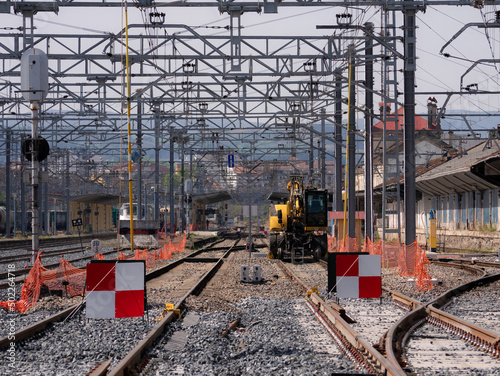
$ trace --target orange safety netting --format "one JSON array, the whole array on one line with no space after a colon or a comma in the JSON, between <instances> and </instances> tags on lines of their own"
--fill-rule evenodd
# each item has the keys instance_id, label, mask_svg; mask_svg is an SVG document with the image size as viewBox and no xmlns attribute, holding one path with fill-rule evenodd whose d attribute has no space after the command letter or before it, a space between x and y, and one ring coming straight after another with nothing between
<instances>
[{"instance_id":1,"label":"orange safety netting","mask_svg":"<svg viewBox=\"0 0 500 376\"><path fill-rule=\"evenodd\" d=\"M434 288L432 284L431 279L428 270L428 266L430 263L426 256L424 249L423 251L417 244L416 265L416 284L420 291L428 291Z\"/></svg>"},{"instance_id":2,"label":"orange safety netting","mask_svg":"<svg viewBox=\"0 0 500 376\"><path fill-rule=\"evenodd\" d=\"M368 238L364 242L362 251L367 252L372 255L381 255L382 268L397 268L399 274L403 276L416 277L416 284L420 291L427 291L433 288L428 270L429 262L424 251L418 246L417 242L409 246L400 244L398 240L388 241L384 241L380 240L375 243ZM336 242L334 238L329 236L328 239L328 252L357 252L357 244L356 239L347 238L345 244L341 241Z\"/></svg>"},{"instance_id":3,"label":"orange safety netting","mask_svg":"<svg viewBox=\"0 0 500 376\"><path fill-rule=\"evenodd\" d=\"M181 241L175 244L172 244L170 239L169 246L173 247L172 248L172 251L175 252L183 252L185 247L186 241L186 235L184 235Z\"/></svg>"},{"instance_id":4,"label":"orange safety netting","mask_svg":"<svg viewBox=\"0 0 500 376\"><path fill-rule=\"evenodd\" d=\"M146 268L150 268L155 265L156 259L155 251L141 250L137 249L133 258L135 260L145 260L146 266Z\"/></svg>"},{"instance_id":5,"label":"orange safety netting","mask_svg":"<svg viewBox=\"0 0 500 376\"><path fill-rule=\"evenodd\" d=\"M86 270L73 267L67 260L61 259L57 269L51 270L44 268L41 264L40 256L38 256L24 281L21 292L21 297L19 301L10 301L0 302L0 306L6 309L24 313L36 303L39 297L42 285L45 285L49 290L54 291L56 290L63 291L65 296L72 296L81 295L84 293L86 278ZM156 260L167 260L172 258L172 252L183 252L186 241L185 234L180 242L172 244L170 240L168 245L165 245L162 249L150 251L146 250L136 250L135 254L131 256L125 256L121 251L116 259L123 260L131 258L145 260L147 269L155 265ZM95 259L100 260L104 260L104 255L96 254Z\"/></svg>"},{"instance_id":6,"label":"orange safety netting","mask_svg":"<svg viewBox=\"0 0 500 376\"><path fill-rule=\"evenodd\" d=\"M164 247L158 250L157 251L157 258L160 260L167 260L172 258L172 251L171 247L167 247L166 243L164 246Z\"/></svg>"},{"instance_id":7,"label":"orange safety netting","mask_svg":"<svg viewBox=\"0 0 500 376\"><path fill-rule=\"evenodd\" d=\"M59 290L65 292L65 295L74 296L83 294L85 287L86 273L85 269L76 268L67 261L63 259L60 259L60 263L57 269L53 270L49 270L40 265L41 281L41 285L45 285L50 290Z\"/></svg>"},{"instance_id":8,"label":"orange safety netting","mask_svg":"<svg viewBox=\"0 0 500 376\"><path fill-rule=\"evenodd\" d=\"M336 241L335 237L328 235L327 236L328 248L328 252L335 252L336 246Z\"/></svg>"},{"instance_id":9,"label":"orange safety netting","mask_svg":"<svg viewBox=\"0 0 500 376\"><path fill-rule=\"evenodd\" d=\"M0 306L4 308L10 310L14 310L23 313L36 303L38 299L40 292L41 281L40 268L40 257L38 256L34 263L34 264L24 282L21 292L21 299L18 301L10 301L0 302Z\"/></svg>"},{"instance_id":10,"label":"orange safety netting","mask_svg":"<svg viewBox=\"0 0 500 376\"><path fill-rule=\"evenodd\" d=\"M337 240L336 239L330 236L328 236L328 251L331 252L358 252L358 244L357 239L347 237L344 242L341 238Z\"/></svg>"}]
</instances>

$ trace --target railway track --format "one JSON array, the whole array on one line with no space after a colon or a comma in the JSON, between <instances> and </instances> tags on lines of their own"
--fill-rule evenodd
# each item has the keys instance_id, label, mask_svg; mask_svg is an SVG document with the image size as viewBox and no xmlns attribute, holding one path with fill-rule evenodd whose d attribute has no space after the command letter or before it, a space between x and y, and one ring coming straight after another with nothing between
<instances>
[{"instance_id":1,"label":"railway track","mask_svg":"<svg viewBox=\"0 0 500 376\"><path fill-rule=\"evenodd\" d=\"M104 233L76 236L75 235L69 236L43 237L39 238L39 244L40 248L46 248L60 246L77 243L81 241L89 241L96 238L103 240L107 240L116 239L116 232L111 233ZM32 239L5 239L0 240L0 251L25 249L29 250L31 253Z\"/></svg>"},{"instance_id":2,"label":"railway track","mask_svg":"<svg viewBox=\"0 0 500 376\"><path fill-rule=\"evenodd\" d=\"M0 257L0 264L5 264L14 262L27 261L31 260L31 251L26 250L24 254L20 254L11 256L6 256ZM71 246L63 250L64 254L70 254L75 253L82 252L82 245L78 244L77 246ZM47 256L60 255L62 250L45 250L42 255Z\"/></svg>"},{"instance_id":3,"label":"railway track","mask_svg":"<svg viewBox=\"0 0 500 376\"><path fill-rule=\"evenodd\" d=\"M0 272L0 289L6 289L12 281L16 284L22 284L30 269L27 266L27 264L23 264L24 259L17 259L9 262L5 261L0 264L0 268L7 271ZM82 251L81 249L77 250L73 248L65 248L48 252L43 252L41 256L42 260L54 258L58 259L56 262L48 262L43 264L44 267L48 269L57 268L60 264L59 259L66 256L69 254L80 254L82 255L75 258L65 259L75 265L78 263L93 259L95 255L91 254L90 250L86 248ZM101 253L104 257L111 255L116 256L116 250L103 250ZM15 269L11 269L6 266L10 266L14 265ZM79 268L85 268L85 264ZM20 287L17 291L20 292Z\"/></svg>"},{"instance_id":4,"label":"railway track","mask_svg":"<svg viewBox=\"0 0 500 376\"><path fill-rule=\"evenodd\" d=\"M136 320L120 321L125 328L120 336L132 339L126 344L117 339L101 352L107 356L89 355L87 359L71 359L77 365L74 374L86 373L95 367L92 375L108 373L114 375L145 374L235 374L248 372L247 366L268 367L269 374L284 374L289 371L306 372L312 368L312 358L322 359L321 371L333 374L341 369L355 372L394 375L411 374L415 371L434 374L420 363L423 358L411 354L425 354L425 350L414 344L417 339L436 340L456 345L458 341L469 341L484 351L471 350L484 356L489 366L498 365L498 338L479 321L474 324L464 323L467 317L453 317L453 309L460 312L463 302L450 303L451 299L482 284L495 284L500 277L484 274L495 266L463 266L439 263L432 267L449 270L442 274L454 277L436 284L439 297L426 294L407 296L401 291L385 289L381 300L348 300L333 301L326 290L326 269L316 262L299 265L286 264L265 258L264 240L254 239L258 251L250 253L234 239L199 250L148 273L147 287L151 314L142 324ZM40 349L34 337L47 338L55 325L66 326L66 332L75 333L82 330L75 323L85 324L88 341L97 346L92 340L100 335L91 329L80 311L64 324L47 324L42 334L29 333L20 343L28 349ZM241 283L240 270L242 265L262 267L262 281L258 283ZM176 311L164 311L162 321L156 322L152 316L159 317L165 302L173 303L184 320L179 322ZM103 335L118 330L117 323L108 322ZM394 285L407 290L412 283L406 280L404 284L395 281ZM446 333L453 330L465 339L450 338ZM62 347L63 359L71 356L68 347ZM77 353L94 353L89 345ZM320 321L327 329L318 329ZM421 333L422 328L435 331ZM306 306L301 302L307 295Z\"/></svg>"},{"instance_id":5,"label":"railway track","mask_svg":"<svg viewBox=\"0 0 500 376\"><path fill-rule=\"evenodd\" d=\"M309 289L308 296L308 303L319 319L343 347L344 351L370 373L402 375L412 371L403 359L405 342L411 331L426 321L434 325L458 336L492 356L485 361L484 356L476 351L474 355L479 359L475 364L482 364L481 368L485 368L498 365L500 336L483 326L478 326L443 312L439 308L448 304L452 297L481 285L487 284L500 279L499 275L485 276L486 272L481 268L456 264L436 263L443 267L457 267L481 277L450 290L438 298L426 304L394 291L385 290L395 304L404 310L411 311L407 315L395 314L388 304L384 307L382 299L378 308L367 300L342 299L342 306L321 299L317 290L312 288L302 281L303 288ZM304 266L287 266L288 273L295 279L300 280L305 277L306 282L312 275L299 270ZM378 356L385 354L390 364L384 364ZM351 326L346 325L346 317L354 321ZM316 275L321 272L316 270L312 273ZM356 314L351 313L356 310Z\"/></svg>"},{"instance_id":6,"label":"railway track","mask_svg":"<svg viewBox=\"0 0 500 376\"><path fill-rule=\"evenodd\" d=\"M471 291L475 291L481 286L497 283L500 279L500 273L486 275L485 269L475 266L465 266L459 263L445 263L437 262L443 267L462 268L481 277L475 279L454 287L442 293L436 298L428 302L418 302L417 306L413 303L412 310L393 327L387 336L385 343L388 358L396 361L409 372L415 369L417 373L432 374L479 374L488 367L493 367L499 371L499 348L500 338L498 334L485 326L470 322L442 311L455 297L464 296ZM486 302L479 300L476 306L481 306ZM493 264L487 264L491 268L500 266ZM402 304L409 304L411 298L407 298L407 303ZM462 303L469 298L464 297ZM459 304L459 310L464 307ZM496 310L498 318L498 306ZM408 348L405 352L405 344Z\"/></svg>"},{"instance_id":7,"label":"railway track","mask_svg":"<svg viewBox=\"0 0 500 376\"><path fill-rule=\"evenodd\" d=\"M38 343L39 338L51 337L46 341L59 340L65 335L58 332L76 333L81 332L82 328L78 325L86 322L84 314L81 309L81 304L76 304L56 313L45 319L28 326L20 330L15 333L16 346L22 351L24 346L29 353L35 348L40 350ZM120 330L120 325L125 322L125 327L129 326L129 330L124 329L131 338L135 337L140 340L136 333L140 333L150 329L155 322L154 317L150 317L146 321L129 319L123 320L119 323L111 320L107 320L108 325L118 331ZM204 250L199 250L188 256L168 264L149 273L146 279L151 282L164 274L172 271L184 263L192 265L188 260ZM7 337L0 340L0 348L5 349L12 341ZM90 337L102 337L102 333L92 332L92 329L86 324L82 326L91 331ZM155 308L161 307L155 306L154 298L149 306L151 315L156 315ZM174 289L171 299L175 299L175 294L184 294L183 289ZM81 375L84 368L87 373L89 369L85 363L85 366L74 372ZM81 353L93 353L93 349L87 346ZM67 352L62 352L68 357L72 357L68 347ZM37 370L42 372L45 370Z\"/></svg>"}]
</instances>

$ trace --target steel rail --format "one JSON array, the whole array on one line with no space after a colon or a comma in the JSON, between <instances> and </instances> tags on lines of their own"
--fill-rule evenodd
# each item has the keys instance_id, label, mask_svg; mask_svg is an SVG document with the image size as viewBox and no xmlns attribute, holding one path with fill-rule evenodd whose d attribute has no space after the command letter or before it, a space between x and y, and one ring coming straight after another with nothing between
<instances>
[{"instance_id":1,"label":"steel rail","mask_svg":"<svg viewBox=\"0 0 500 376\"><path fill-rule=\"evenodd\" d=\"M481 277L484 277L487 273L486 271L478 267L471 265L452 262L439 261L431 260L432 264L448 267L452 267L462 269L467 271L471 273L481 275Z\"/></svg>"},{"instance_id":2,"label":"steel rail","mask_svg":"<svg viewBox=\"0 0 500 376\"><path fill-rule=\"evenodd\" d=\"M75 253L82 252L82 249L80 245L69 248L64 249L66 250L59 250L43 251L43 255L47 256L51 256L59 254L70 254ZM30 260L31 256L31 251L28 251L29 253L18 255L0 257L0 263L5 263L16 262L26 260Z\"/></svg>"},{"instance_id":3,"label":"steel rail","mask_svg":"<svg viewBox=\"0 0 500 376\"><path fill-rule=\"evenodd\" d=\"M154 344L155 339L159 337L165 330L167 324L174 320L176 316L175 312L170 310L164 317L147 335L144 339L139 342L128 354L125 358L124 358L110 371L109 376L121 376L126 375L131 371L140 363L142 368L146 365L142 360L144 352ZM180 310L182 307L186 299L191 295L196 295L202 290L223 264L224 260L233 251L233 247L239 242L239 238L234 244L215 264L211 269L207 271L193 287L182 297L178 301L174 306L176 310Z\"/></svg>"},{"instance_id":4,"label":"steel rail","mask_svg":"<svg viewBox=\"0 0 500 376\"><path fill-rule=\"evenodd\" d=\"M383 287L382 290L388 293L391 297L395 304L408 311L414 310L419 308L424 305L422 303L403 294L395 291L393 291Z\"/></svg>"},{"instance_id":5,"label":"steel rail","mask_svg":"<svg viewBox=\"0 0 500 376\"><path fill-rule=\"evenodd\" d=\"M484 328L479 327L467 321L448 313L442 311L433 307L427 307L427 322L451 332L467 342L468 342L478 347L483 351L500 358L500 336Z\"/></svg>"},{"instance_id":6,"label":"steel rail","mask_svg":"<svg viewBox=\"0 0 500 376\"><path fill-rule=\"evenodd\" d=\"M111 362L110 361L107 361L100 363L93 368L86 376L102 376L106 374L108 369L110 366Z\"/></svg>"},{"instance_id":7,"label":"steel rail","mask_svg":"<svg viewBox=\"0 0 500 376\"><path fill-rule=\"evenodd\" d=\"M306 301L313 312L321 317L320 321L326 326L330 334L335 333L337 337L333 339L343 344L340 348L351 358L369 370L384 375L406 375L397 362L393 363L387 359L351 327L346 319L341 316L341 311L346 316L345 311L342 307L332 302L327 303L315 292L307 287L283 262L279 261L279 263L286 272L303 287L308 290Z\"/></svg>"},{"instance_id":8,"label":"steel rail","mask_svg":"<svg viewBox=\"0 0 500 376\"><path fill-rule=\"evenodd\" d=\"M29 326L19 330L14 334L16 342L29 338L47 328L52 323L63 320L69 316L72 312L80 307L81 303L78 303L67 308L33 324ZM210 246L208 247L194 252L181 259L175 261L161 268L146 274L146 281L156 278L161 275L164 274L175 267L181 264L195 254L198 254L210 250ZM0 350L7 348L12 341L8 337L0 338Z\"/></svg>"},{"instance_id":9,"label":"steel rail","mask_svg":"<svg viewBox=\"0 0 500 376\"><path fill-rule=\"evenodd\" d=\"M25 277L24 274L28 274L29 270L20 269L10 272L0 272L0 279L4 279L10 276L10 274L14 274L16 283L20 283L23 282ZM84 260L91 259L95 256L86 256L79 259L70 260L68 261L75 262ZM59 266L59 262L46 265L42 265L46 268L50 268ZM0 288L5 288L9 286L9 282L0 282ZM166 266L172 268L172 265L179 262L183 262L184 259L180 259ZM206 251L203 249L196 251L190 256L193 257L199 253ZM111 251L101 253L105 255L116 253L116 250ZM209 238L210 241L218 241L214 238ZM52 251L55 253L65 253L60 251ZM85 265L79 269L85 269L86 267ZM48 253L44 252L45 256Z\"/></svg>"},{"instance_id":10,"label":"steel rail","mask_svg":"<svg viewBox=\"0 0 500 376\"><path fill-rule=\"evenodd\" d=\"M493 356L500 357L500 337L486 329L477 327L473 324L442 311L439 309L451 301L452 298L476 287L491 283L500 279L500 272L498 274L483 276L475 280L468 282L446 292L432 301L420 306L415 305L412 311L406 315L393 325L389 331L386 338L385 345L386 356L392 363L397 362L403 365L402 355L404 351L404 342L413 330L420 326L427 321L432 324L446 329L453 332L464 340L478 347ZM445 263L445 266L450 266L459 267L464 266L459 264Z\"/></svg>"},{"instance_id":11,"label":"steel rail","mask_svg":"<svg viewBox=\"0 0 500 376\"><path fill-rule=\"evenodd\" d=\"M59 237L40 238L40 245L45 247L58 246L68 244L76 244L80 242L80 237L82 241L94 239L98 237L107 240L116 238L116 232L111 233L95 234L87 235L83 235L79 237L75 235ZM27 239L16 240L12 239L2 239L0 242L0 248L2 251L6 250L10 250L21 249L27 247L31 250L31 240Z\"/></svg>"},{"instance_id":12,"label":"steel rail","mask_svg":"<svg viewBox=\"0 0 500 376\"><path fill-rule=\"evenodd\" d=\"M13 271L7 272L0 272L0 279L4 279L11 275L18 277L29 272L29 270L25 269L18 269ZM89 256L85 256L78 259L70 260L73 262L75 262L87 260L94 258L94 254ZM60 263L58 261L57 263L53 263L45 265L41 265L45 268L49 268L58 267ZM115 249L110 251L104 252L101 254L106 255L116 253ZM85 267L80 268L85 270Z\"/></svg>"},{"instance_id":13,"label":"steel rail","mask_svg":"<svg viewBox=\"0 0 500 376\"><path fill-rule=\"evenodd\" d=\"M447 263L463 264L472 265L483 267L485 267L500 268L500 263L491 262L487 262L475 260L461 258L458 259L440 259L440 262ZM429 261L434 262L434 259Z\"/></svg>"},{"instance_id":14,"label":"steel rail","mask_svg":"<svg viewBox=\"0 0 500 376\"><path fill-rule=\"evenodd\" d=\"M57 313L24 328L16 332L14 336L16 344L20 341L24 340L33 336L41 331L45 329L51 324L63 320L67 317L79 307L80 303L71 306ZM9 337L5 337L0 340L0 351L8 347L12 341Z\"/></svg>"}]
</instances>

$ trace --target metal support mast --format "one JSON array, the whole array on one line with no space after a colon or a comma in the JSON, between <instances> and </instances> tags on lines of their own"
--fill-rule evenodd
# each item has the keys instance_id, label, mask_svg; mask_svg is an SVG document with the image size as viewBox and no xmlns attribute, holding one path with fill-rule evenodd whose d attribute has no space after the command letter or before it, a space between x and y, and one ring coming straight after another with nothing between
<instances>
[{"instance_id":1,"label":"metal support mast","mask_svg":"<svg viewBox=\"0 0 500 376\"><path fill-rule=\"evenodd\" d=\"M348 110L349 114L348 129L348 141L347 145L348 149L348 179L346 190L347 188L348 212L348 237L352 239L356 238L355 229L356 198L355 191L356 146L355 143L356 133L355 92L355 83L356 79L355 70L355 52L354 45L349 46L349 91Z\"/></svg>"},{"instance_id":2,"label":"metal support mast","mask_svg":"<svg viewBox=\"0 0 500 376\"><path fill-rule=\"evenodd\" d=\"M365 227L366 237L373 241L373 142L372 138L373 116L373 38L367 37L365 44L365 89L365 160L364 158L365 166ZM366 23L365 26L368 32L372 32L374 25L371 23Z\"/></svg>"},{"instance_id":3,"label":"metal support mast","mask_svg":"<svg viewBox=\"0 0 500 376\"><path fill-rule=\"evenodd\" d=\"M142 136L143 138L142 129L142 103L139 95L137 103L137 135L136 140L138 157L136 154L137 177L136 181L137 197L137 215L139 220L147 218L147 213L146 202L143 203L142 196L143 185L142 176ZM143 212L143 205L146 218L142 218ZM145 192L146 190L145 186L144 188Z\"/></svg>"},{"instance_id":4,"label":"metal support mast","mask_svg":"<svg viewBox=\"0 0 500 376\"><path fill-rule=\"evenodd\" d=\"M5 235L6 239L11 237L11 131L7 129L6 136L6 175L5 173L6 179L5 183L6 185L6 212Z\"/></svg>"},{"instance_id":5,"label":"metal support mast","mask_svg":"<svg viewBox=\"0 0 500 376\"><path fill-rule=\"evenodd\" d=\"M321 132L323 136L322 138L321 136L321 154L320 152L321 158L321 170L320 168L321 174L321 188L325 189L326 185L326 152L325 154L326 148L326 140L324 136L326 133L326 122L325 117L326 113L325 109L321 109ZM319 165L319 160L318 163Z\"/></svg>"},{"instance_id":6,"label":"metal support mast","mask_svg":"<svg viewBox=\"0 0 500 376\"><path fill-rule=\"evenodd\" d=\"M34 147L32 151L31 160L31 174L32 196L32 262L34 263L38 255L40 230L39 219L39 173L38 150ZM37 102L33 102L31 106L32 114L32 128L31 137L34 144L38 137L38 132L39 108L40 104Z\"/></svg>"},{"instance_id":7,"label":"metal support mast","mask_svg":"<svg viewBox=\"0 0 500 376\"><path fill-rule=\"evenodd\" d=\"M171 234L175 234L174 228L175 220L174 205L175 201L174 186L174 171L175 173L174 166L174 144L175 138L173 129L171 129L170 132L170 171L169 188L170 186L170 203L169 207L170 213L170 228L169 230Z\"/></svg>"},{"instance_id":8,"label":"metal support mast","mask_svg":"<svg viewBox=\"0 0 500 376\"><path fill-rule=\"evenodd\" d=\"M387 46L383 50L383 54L385 58L383 63L381 112L383 124L382 138L383 160L383 180L382 203L382 240L387 240L388 233L395 233L400 240L401 228L401 223L400 216L401 210L400 177L401 169L399 160L400 156L399 124L397 95L398 91L397 68L397 57L392 54L391 50L395 51L397 47L395 38L387 38ZM386 36L396 36L396 11L390 10L383 13L383 22L384 32ZM389 215L392 215L396 222L396 227L390 227ZM394 123L394 130L387 130L388 123Z\"/></svg>"},{"instance_id":9,"label":"metal support mast","mask_svg":"<svg viewBox=\"0 0 500 376\"><path fill-rule=\"evenodd\" d=\"M70 231L70 154L69 149L65 149L64 151L65 161L65 197L66 205L65 203L66 211L66 233L68 236L71 232Z\"/></svg>"},{"instance_id":10,"label":"metal support mast","mask_svg":"<svg viewBox=\"0 0 500 376\"><path fill-rule=\"evenodd\" d=\"M335 194L335 202L334 211L341 211L343 207L342 188L342 117L342 77L339 72L335 78L335 131L335 182L334 186Z\"/></svg>"},{"instance_id":11,"label":"metal support mast","mask_svg":"<svg viewBox=\"0 0 500 376\"><path fill-rule=\"evenodd\" d=\"M405 51L404 80L404 119L405 123L404 130L405 169L404 180L405 225L405 244L408 246L413 244L416 239L416 199L415 176L416 172L415 165L415 81L416 59L416 5L413 0L411 5L405 6L404 15L404 33Z\"/></svg>"},{"instance_id":12,"label":"metal support mast","mask_svg":"<svg viewBox=\"0 0 500 376\"><path fill-rule=\"evenodd\" d=\"M155 129L155 160L154 189L154 220L159 222L159 170L160 148L160 128L161 124L160 109L160 105L155 105L154 113Z\"/></svg>"}]
</instances>

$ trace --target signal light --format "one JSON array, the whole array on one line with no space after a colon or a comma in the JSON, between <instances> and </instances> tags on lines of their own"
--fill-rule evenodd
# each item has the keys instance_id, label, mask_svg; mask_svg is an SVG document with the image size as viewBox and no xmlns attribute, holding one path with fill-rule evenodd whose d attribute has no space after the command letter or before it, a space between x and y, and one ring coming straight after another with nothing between
<instances>
[{"instance_id":1,"label":"signal light","mask_svg":"<svg viewBox=\"0 0 500 376\"><path fill-rule=\"evenodd\" d=\"M30 137L26 138L22 143L21 147L21 151L24 156L28 161L32 161L33 155L37 155L35 160L42 161L46 159L50 152L50 148L48 142L42 137L40 136L35 140Z\"/></svg>"}]
</instances>

